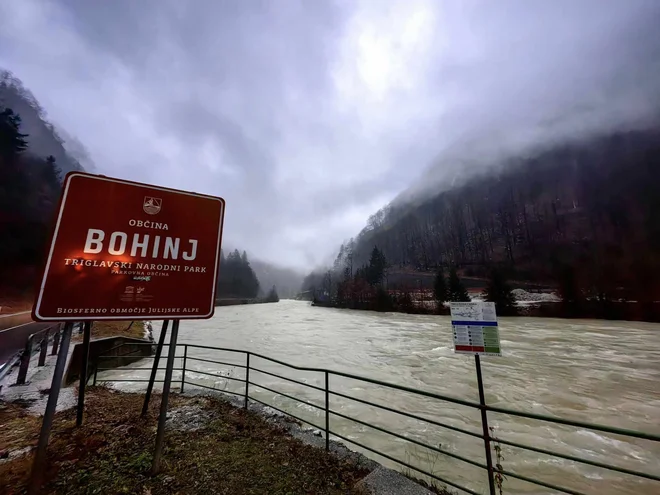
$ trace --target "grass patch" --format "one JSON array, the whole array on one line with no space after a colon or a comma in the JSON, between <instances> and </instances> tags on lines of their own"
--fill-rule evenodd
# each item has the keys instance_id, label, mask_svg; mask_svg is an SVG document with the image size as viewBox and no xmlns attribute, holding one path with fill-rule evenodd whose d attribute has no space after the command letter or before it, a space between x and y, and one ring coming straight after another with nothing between
<instances>
[{"instance_id":1,"label":"grass patch","mask_svg":"<svg viewBox=\"0 0 660 495\"><path fill-rule=\"evenodd\" d=\"M91 332L91 338L94 339L119 336L137 338L143 339L145 335L143 321L129 321L97 321L93 322ZM74 333L71 338L75 342L82 341L82 334L78 334L78 327L75 327Z\"/></svg>"},{"instance_id":2,"label":"grass patch","mask_svg":"<svg viewBox=\"0 0 660 495\"><path fill-rule=\"evenodd\" d=\"M258 415L235 407L218 398L171 396L170 411L182 406L199 407L208 419L191 432L171 428L167 430L161 474L154 476L150 475L160 395L153 396L147 420L139 418L143 395L118 392L101 387L89 387L84 426L75 428L75 410L65 411L56 415L49 449L48 464L44 477L44 493L91 494L183 494L212 493L238 495L243 494L336 494L359 493L352 488L368 472L322 450L306 445L269 423ZM32 455L0 464L0 478L6 494L22 493L27 483ZM13 449L35 444L40 422L25 422L26 418L15 418L25 423L21 435L9 431L19 422L0 429L0 444L11 442Z\"/></svg>"},{"instance_id":3,"label":"grass patch","mask_svg":"<svg viewBox=\"0 0 660 495\"><path fill-rule=\"evenodd\" d=\"M93 322L91 336L93 338L99 338L115 336L121 336L139 338L144 338L144 326L142 321L111 321L103 322Z\"/></svg>"},{"instance_id":4,"label":"grass patch","mask_svg":"<svg viewBox=\"0 0 660 495\"><path fill-rule=\"evenodd\" d=\"M22 448L33 443L36 444L38 433L41 423L41 419L33 415L28 414L24 406L14 403L8 403L0 402L0 452Z\"/></svg>"}]
</instances>

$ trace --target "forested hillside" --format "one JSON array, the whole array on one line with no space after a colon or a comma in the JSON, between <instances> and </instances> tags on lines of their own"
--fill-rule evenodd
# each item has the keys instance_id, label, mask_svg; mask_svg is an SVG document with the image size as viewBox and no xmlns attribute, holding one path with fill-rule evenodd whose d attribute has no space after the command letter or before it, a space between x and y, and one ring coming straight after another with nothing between
<instances>
[{"instance_id":1,"label":"forested hillside","mask_svg":"<svg viewBox=\"0 0 660 495\"><path fill-rule=\"evenodd\" d=\"M47 120L45 112L33 94L23 86L22 82L8 71L0 69L0 108L9 108L21 117L21 130L27 135L26 139L28 144L25 154L43 158L50 156L54 157L63 175L73 170L83 170L82 164L73 155L86 159L89 166L92 162L87 158L87 153L79 142L72 138L68 138L68 144L62 138L52 123ZM72 149L67 150L67 145Z\"/></svg>"},{"instance_id":2,"label":"forested hillside","mask_svg":"<svg viewBox=\"0 0 660 495\"><path fill-rule=\"evenodd\" d=\"M41 261L47 239L50 222L61 190L60 173L56 159L52 155L41 159L29 153L29 136L22 131L21 118L12 109L0 107L0 189L0 278L0 297L5 299L19 297L21 292L32 287L37 268Z\"/></svg>"},{"instance_id":3,"label":"forested hillside","mask_svg":"<svg viewBox=\"0 0 660 495\"><path fill-rule=\"evenodd\" d=\"M62 177L68 170L82 170L80 163L65 149L63 140L51 123L46 120L45 113L34 96L9 72L0 70L0 240L0 304L21 304L31 294L37 272L40 268L55 208L60 194ZM79 143L74 143L74 147L81 156L86 153Z\"/></svg>"},{"instance_id":4,"label":"forested hillside","mask_svg":"<svg viewBox=\"0 0 660 495\"><path fill-rule=\"evenodd\" d=\"M260 283L251 266L245 251L241 254L237 249L225 256L224 251L221 251L221 256L216 291L216 298L244 298L249 299L257 297L260 287Z\"/></svg>"},{"instance_id":5,"label":"forested hillside","mask_svg":"<svg viewBox=\"0 0 660 495\"><path fill-rule=\"evenodd\" d=\"M486 275L489 266L497 265L505 270L509 278L559 286L567 281L586 296L602 299L652 301L660 298L660 129L646 131L624 132L538 151L525 158L513 159L454 188L412 203L389 206L371 217L368 226L354 239L342 246L335 267L349 267L351 272L368 262L372 249L377 245L387 260L390 271L432 271L441 266L456 266L466 274L476 276Z\"/></svg>"}]
</instances>

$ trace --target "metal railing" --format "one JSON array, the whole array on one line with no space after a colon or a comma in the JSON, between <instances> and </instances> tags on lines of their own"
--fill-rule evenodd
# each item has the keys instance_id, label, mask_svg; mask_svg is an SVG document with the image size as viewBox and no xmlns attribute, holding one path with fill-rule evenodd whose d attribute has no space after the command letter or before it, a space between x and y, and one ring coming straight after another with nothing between
<instances>
[{"instance_id":1,"label":"metal railing","mask_svg":"<svg viewBox=\"0 0 660 495\"><path fill-rule=\"evenodd\" d=\"M47 354L48 341L52 335L53 343L51 355L56 355L58 351L59 342L62 324L55 324L32 334L27 339L25 347L22 352L19 359L19 369L16 384L21 385L25 384L31 358L34 350L37 341L39 345L39 354L38 367L44 366Z\"/></svg>"},{"instance_id":2,"label":"metal railing","mask_svg":"<svg viewBox=\"0 0 660 495\"><path fill-rule=\"evenodd\" d=\"M476 491L371 447L330 429L330 418L334 416L378 431L442 455L484 470L488 478L490 495L496 495L491 480L498 475L516 479L552 490L573 495L583 495L583 493L514 472L492 463L490 454L494 443L505 445L643 479L659 482L660 475L647 473L549 450L492 436L487 425L488 413L496 413L549 423L656 442L660 442L660 435L525 412L487 405L482 392L479 403L399 385L344 372L318 368L298 366L257 353L243 350L188 344L179 344L184 353L176 358L182 360L182 367L173 369L181 372L181 380L171 380L179 384L182 393L186 384L192 386L241 397L244 409L248 407L249 401L254 401L316 428L324 430L325 448L329 449L331 435L427 477L473 495L480 495ZM342 393L330 387L330 376L347 378L461 406L481 412L482 433L473 431ZM331 409L331 396L353 401L481 440L484 444L486 455L484 461L477 461ZM316 425L308 420L260 399L250 394L250 386L269 391L291 400L316 408L324 413L324 426ZM324 404L320 405L256 382L251 377L251 371L267 375L324 393ZM259 368L250 363L252 356L293 370L321 374L323 386L319 386ZM241 392L223 390L186 380L186 372L244 383L244 388ZM194 361L244 369L244 379L185 367L189 361ZM245 364L220 361L189 355L188 348L227 352L243 355ZM141 379L98 380L98 372L118 369L99 367L99 360L129 356L137 351L121 355L109 356L99 356L95 364L93 379L95 385L99 382L149 382ZM141 370L150 372L152 368L135 368L121 367L120 370ZM112 349L118 349L126 343ZM660 494L660 482L657 489Z\"/></svg>"}]
</instances>

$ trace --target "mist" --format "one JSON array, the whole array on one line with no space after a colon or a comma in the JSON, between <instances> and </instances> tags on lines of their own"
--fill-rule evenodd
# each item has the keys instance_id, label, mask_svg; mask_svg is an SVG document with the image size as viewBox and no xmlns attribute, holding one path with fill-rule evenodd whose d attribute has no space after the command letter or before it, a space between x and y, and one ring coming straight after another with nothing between
<instances>
[{"instance_id":1,"label":"mist","mask_svg":"<svg viewBox=\"0 0 660 495\"><path fill-rule=\"evenodd\" d=\"M438 127L441 150L418 180L398 197L398 201L418 201L458 184L472 176L502 166L507 160L529 156L559 145L582 141L614 131L641 130L657 126L660 122L660 36L655 24L660 15L660 6L655 2L560 2L536 3L514 13L490 4L472 10L474 25L480 26L478 37L481 48L469 62L446 67L446 78L439 77L440 87L451 88L461 97L452 100L440 114L444 125Z\"/></svg>"},{"instance_id":2,"label":"mist","mask_svg":"<svg viewBox=\"0 0 660 495\"><path fill-rule=\"evenodd\" d=\"M428 195L450 186L457 174L476 173L509 157L568 139L581 139L607 130L650 126L657 114L660 77L660 38L656 28L660 4L653 0L593 0L544 2L468 0L459 2L427 0L401 1L235 2L196 1L187 4L174 0L114 1L111 6L78 0L24 1L0 3L0 65L12 71L33 92L56 125L80 141L97 173L223 196L227 202L225 240L261 259L302 270L328 260L340 241L356 234L374 211L406 192Z\"/></svg>"}]
</instances>

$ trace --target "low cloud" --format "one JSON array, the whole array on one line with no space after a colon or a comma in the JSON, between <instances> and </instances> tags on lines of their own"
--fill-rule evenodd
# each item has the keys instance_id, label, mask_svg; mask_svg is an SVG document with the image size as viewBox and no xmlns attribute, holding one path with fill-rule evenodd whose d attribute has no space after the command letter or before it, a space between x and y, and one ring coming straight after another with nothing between
<instances>
[{"instance_id":1,"label":"low cloud","mask_svg":"<svg viewBox=\"0 0 660 495\"><path fill-rule=\"evenodd\" d=\"M326 259L341 240L358 232L373 211L412 185L431 165L433 181L445 181L460 159L484 159L497 153L613 127L644 125L657 109L657 91L660 81L660 41L655 22L660 16L660 3L654 0L596 0L540 2L506 1L394 1L240 2L155 0L105 2L24 0L0 3L0 65L14 72L38 98L52 119L83 142L100 173L223 196L227 201L226 240L264 259L304 269Z\"/></svg>"}]
</instances>

